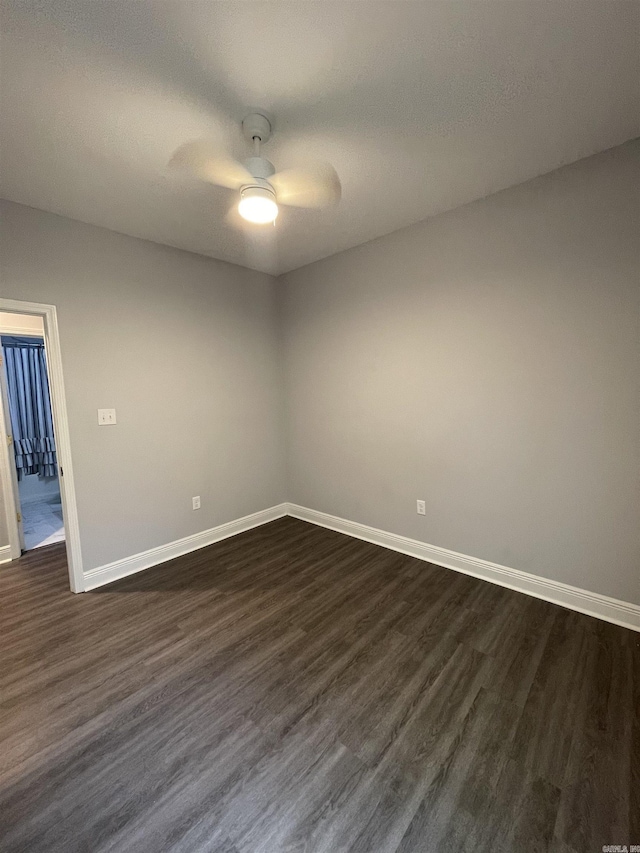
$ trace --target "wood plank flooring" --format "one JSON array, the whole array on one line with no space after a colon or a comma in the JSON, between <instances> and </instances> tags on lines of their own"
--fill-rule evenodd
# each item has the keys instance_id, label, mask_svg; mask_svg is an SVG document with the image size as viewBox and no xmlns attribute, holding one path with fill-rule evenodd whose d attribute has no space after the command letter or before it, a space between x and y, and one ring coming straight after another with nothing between
<instances>
[{"instance_id":1,"label":"wood plank flooring","mask_svg":"<svg viewBox=\"0 0 640 853\"><path fill-rule=\"evenodd\" d=\"M448 853L597 852L605 845L640 843L640 635L563 609L288 517L98 590L74 597L68 590L63 546L53 545L0 568L0 849L5 853L160 853Z\"/></svg>"}]
</instances>

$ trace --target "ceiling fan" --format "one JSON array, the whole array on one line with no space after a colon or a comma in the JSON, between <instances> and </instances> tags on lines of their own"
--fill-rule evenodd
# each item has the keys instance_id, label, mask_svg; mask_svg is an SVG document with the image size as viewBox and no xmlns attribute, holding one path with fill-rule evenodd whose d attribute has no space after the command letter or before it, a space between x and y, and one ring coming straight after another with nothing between
<instances>
[{"instance_id":1,"label":"ceiling fan","mask_svg":"<svg viewBox=\"0 0 640 853\"><path fill-rule=\"evenodd\" d=\"M202 180L237 191L240 197L238 211L245 220L258 224L275 223L279 204L307 208L322 208L338 202L341 196L341 184L335 169L328 163L316 162L301 168L294 168L277 172L271 162L260 155L260 147L270 139L272 132L271 123L267 117L259 113L251 113L242 122L243 134L249 143L253 145L253 154L242 163L237 161L208 142L199 140L186 143L178 148L170 160L170 166L188 170Z\"/></svg>"}]
</instances>

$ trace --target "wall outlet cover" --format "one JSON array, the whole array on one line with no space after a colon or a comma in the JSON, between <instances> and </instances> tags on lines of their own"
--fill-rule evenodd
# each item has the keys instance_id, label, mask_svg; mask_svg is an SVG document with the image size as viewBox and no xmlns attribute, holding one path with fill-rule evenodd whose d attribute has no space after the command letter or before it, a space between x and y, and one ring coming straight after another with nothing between
<instances>
[{"instance_id":1,"label":"wall outlet cover","mask_svg":"<svg viewBox=\"0 0 640 853\"><path fill-rule=\"evenodd\" d=\"M98 409L98 425L111 425L116 424L116 409Z\"/></svg>"}]
</instances>

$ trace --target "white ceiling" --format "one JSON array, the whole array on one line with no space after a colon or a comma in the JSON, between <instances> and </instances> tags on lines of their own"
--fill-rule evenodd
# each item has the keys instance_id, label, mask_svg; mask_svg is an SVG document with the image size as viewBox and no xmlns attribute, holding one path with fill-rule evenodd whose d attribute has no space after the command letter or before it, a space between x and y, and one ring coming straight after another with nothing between
<instances>
[{"instance_id":1,"label":"white ceiling","mask_svg":"<svg viewBox=\"0 0 640 853\"><path fill-rule=\"evenodd\" d=\"M0 93L0 196L122 232L275 273L293 269L640 135L639 2L545 2L541 0L450 0L446 2L346 2L200 2L196 0L21 0L0 2L2 31ZM234 194L169 172L166 167L173 150L188 139L209 137L229 146L236 156L247 156L238 124L249 108L268 109L275 119L276 135L263 152L280 168L312 157L332 161L343 182L343 202L329 211L283 210L276 226L240 231L226 220Z\"/></svg>"}]
</instances>

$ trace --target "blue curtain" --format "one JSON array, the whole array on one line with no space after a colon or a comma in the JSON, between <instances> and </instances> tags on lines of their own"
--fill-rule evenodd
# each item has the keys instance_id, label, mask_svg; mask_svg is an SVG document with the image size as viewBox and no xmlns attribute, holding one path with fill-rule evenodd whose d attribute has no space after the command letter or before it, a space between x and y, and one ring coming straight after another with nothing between
<instances>
[{"instance_id":1,"label":"blue curtain","mask_svg":"<svg viewBox=\"0 0 640 853\"><path fill-rule=\"evenodd\" d=\"M18 480L29 474L38 474L40 478L57 477L57 460L44 343L42 339L2 336L2 346L6 371L13 442Z\"/></svg>"}]
</instances>

